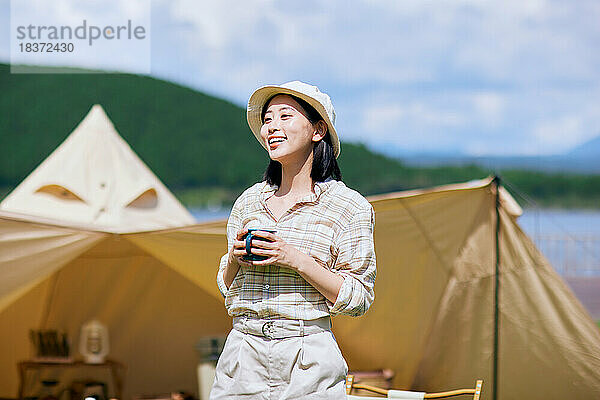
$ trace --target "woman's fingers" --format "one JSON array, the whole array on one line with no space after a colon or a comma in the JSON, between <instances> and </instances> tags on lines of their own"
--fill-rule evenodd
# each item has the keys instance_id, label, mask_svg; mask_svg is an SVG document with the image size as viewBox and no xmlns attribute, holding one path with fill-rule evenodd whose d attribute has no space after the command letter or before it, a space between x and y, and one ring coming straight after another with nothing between
<instances>
[{"instance_id":1,"label":"woman's fingers","mask_svg":"<svg viewBox=\"0 0 600 400\"><path fill-rule=\"evenodd\" d=\"M272 249L276 248L278 246L273 242L268 242L261 240L253 240L252 243L252 247L253 249L257 248ZM244 248L245 246L245 241L244 243Z\"/></svg>"},{"instance_id":2,"label":"woman's fingers","mask_svg":"<svg viewBox=\"0 0 600 400\"><path fill-rule=\"evenodd\" d=\"M253 265L248 261L244 259L244 255L245 257L246 255L245 251L234 251L234 255L238 261L239 264L242 265L249 266Z\"/></svg>"},{"instance_id":3,"label":"woman's fingers","mask_svg":"<svg viewBox=\"0 0 600 400\"><path fill-rule=\"evenodd\" d=\"M244 258L247 254L245 248L238 250L233 249L233 254L237 259L240 265L248 267L273 264L277 259L277 253L275 250L261 249L253 247L252 252L253 255L264 256L269 257L265 260L245 260Z\"/></svg>"},{"instance_id":4,"label":"woman's fingers","mask_svg":"<svg viewBox=\"0 0 600 400\"><path fill-rule=\"evenodd\" d=\"M256 231L252 234L256 237L252 242L252 248L251 253L254 255L265 256L268 258L264 260L245 260L244 257L247 256L245 235L246 235L249 229L245 228L238 231L236 239L234 242L232 251L239 264L247 267L267 265L275 263L278 257L277 249L279 246L278 240L279 242L280 238L271 232L261 231Z\"/></svg>"},{"instance_id":5,"label":"woman's fingers","mask_svg":"<svg viewBox=\"0 0 600 400\"><path fill-rule=\"evenodd\" d=\"M252 241L252 247L257 248L274 249L278 247L277 243L281 244L281 239L276 235L270 232L262 231L255 231L253 235L256 237Z\"/></svg>"},{"instance_id":6,"label":"woman's fingers","mask_svg":"<svg viewBox=\"0 0 600 400\"><path fill-rule=\"evenodd\" d=\"M255 255L272 256L276 256L277 252L273 250L254 248L252 250L252 254ZM239 257L243 257L247 255L245 249L243 250L234 250L233 252L234 256Z\"/></svg>"},{"instance_id":7,"label":"woman's fingers","mask_svg":"<svg viewBox=\"0 0 600 400\"><path fill-rule=\"evenodd\" d=\"M270 241L275 241L279 239L279 237L273 233L265 231L262 231L258 230L260 231L256 231L252 234L256 237L259 237L264 238Z\"/></svg>"},{"instance_id":8,"label":"woman's fingers","mask_svg":"<svg viewBox=\"0 0 600 400\"><path fill-rule=\"evenodd\" d=\"M257 248L252 247L252 254L259 255L272 256L276 255L276 252L273 250Z\"/></svg>"},{"instance_id":9,"label":"woman's fingers","mask_svg":"<svg viewBox=\"0 0 600 400\"><path fill-rule=\"evenodd\" d=\"M236 237L239 241L240 240L248 233L248 228L241 228L237 233Z\"/></svg>"},{"instance_id":10,"label":"woman's fingers","mask_svg":"<svg viewBox=\"0 0 600 400\"><path fill-rule=\"evenodd\" d=\"M233 254L238 257L241 257L247 255L245 248L243 249L234 249Z\"/></svg>"},{"instance_id":11,"label":"woman's fingers","mask_svg":"<svg viewBox=\"0 0 600 400\"><path fill-rule=\"evenodd\" d=\"M255 266L271 265L275 264L277 260L276 257L270 257L270 258L263 260L252 261L252 265Z\"/></svg>"}]
</instances>

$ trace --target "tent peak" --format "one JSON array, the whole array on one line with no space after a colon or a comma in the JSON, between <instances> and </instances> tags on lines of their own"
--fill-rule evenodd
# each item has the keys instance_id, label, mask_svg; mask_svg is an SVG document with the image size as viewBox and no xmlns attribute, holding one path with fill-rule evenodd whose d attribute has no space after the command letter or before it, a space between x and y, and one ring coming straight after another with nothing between
<instances>
[{"instance_id":1,"label":"tent peak","mask_svg":"<svg viewBox=\"0 0 600 400\"><path fill-rule=\"evenodd\" d=\"M110 134L119 136L112 122L103 108L100 104L94 104L86 115L73 132L73 134L84 132L89 135L103 135Z\"/></svg>"}]
</instances>

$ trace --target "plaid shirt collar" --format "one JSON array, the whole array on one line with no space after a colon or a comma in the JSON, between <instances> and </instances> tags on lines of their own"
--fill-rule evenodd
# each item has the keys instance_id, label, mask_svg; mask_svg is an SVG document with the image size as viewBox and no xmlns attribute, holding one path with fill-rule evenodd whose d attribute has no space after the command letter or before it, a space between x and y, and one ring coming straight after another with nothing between
<instances>
[{"instance_id":1,"label":"plaid shirt collar","mask_svg":"<svg viewBox=\"0 0 600 400\"><path fill-rule=\"evenodd\" d=\"M300 203L310 203L317 202L322 194L335 182L330 176L323 182L315 182L314 189L314 193L311 193L301 198L296 202ZM261 193L260 198L263 203L271 196L271 194L278 190L279 186L277 185L271 185L265 180L263 186L261 189Z\"/></svg>"}]
</instances>

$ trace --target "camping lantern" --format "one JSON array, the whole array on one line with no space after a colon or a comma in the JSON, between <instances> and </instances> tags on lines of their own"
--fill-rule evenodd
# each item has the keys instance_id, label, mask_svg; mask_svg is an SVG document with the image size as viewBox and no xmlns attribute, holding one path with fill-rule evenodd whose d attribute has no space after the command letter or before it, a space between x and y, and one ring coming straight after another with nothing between
<instances>
[{"instance_id":1,"label":"camping lantern","mask_svg":"<svg viewBox=\"0 0 600 400\"><path fill-rule=\"evenodd\" d=\"M81 329L79 350L84 357L86 363L95 364L99 364L103 363L106 356L109 352L109 344L108 329L97 320L93 320L83 325Z\"/></svg>"}]
</instances>

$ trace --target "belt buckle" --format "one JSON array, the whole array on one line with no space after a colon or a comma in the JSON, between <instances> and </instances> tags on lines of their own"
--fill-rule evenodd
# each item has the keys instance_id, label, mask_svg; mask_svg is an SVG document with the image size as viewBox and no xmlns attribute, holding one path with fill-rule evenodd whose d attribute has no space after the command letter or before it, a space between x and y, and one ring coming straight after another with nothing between
<instances>
[{"instance_id":1,"label":"belt buckle","mask_svg":"<svg viewBox=\"0 0 600 400\"><path fill-rule=\"evenodd\" d=\"M273 326L274 322L272 321L268 321L263 324L262 329L261 329L263 334L266 338L273 339L274 337L274 328Z\"/></svg>"}]
</instances>

